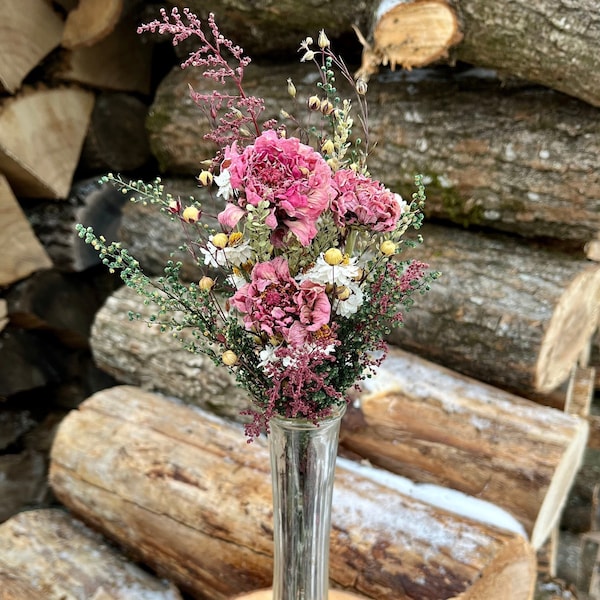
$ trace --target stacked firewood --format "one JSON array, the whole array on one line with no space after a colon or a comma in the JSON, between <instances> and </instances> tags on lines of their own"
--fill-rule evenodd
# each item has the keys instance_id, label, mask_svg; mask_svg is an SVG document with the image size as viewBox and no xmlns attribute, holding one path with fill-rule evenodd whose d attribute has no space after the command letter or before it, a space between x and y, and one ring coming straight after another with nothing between
<instances>
[{"instance_id":1,"label":"stacked firewood","mask_svg":"<svg viewBox=\"0 0 600 600\"><path fill-rule=\"evenodd\" d=\"M600 74L593 64L600 48L600 10L585 0L537 3L482 0L322 1L318 3L247 1L165 1L203 16L212 10L223 31L255 58L244 79L248 91L267 100L265 119L295 110L284 83L291 76L300 102L315 92L311 69L295 59L300 40L322 28L368 83L372 174L409 199L416 172L425 175L428 214L416 254L443 275L406 316L404 326L390 337L393 351L381 370L355 398L343 424L332 532L332 585L371 598L528 600L546 577L564 576L584 597L600 598L598 577L600 469L592 460L600 448L600 422L594 403L600 357ZM178 229L143 205L125 205L122 195L96 181L108 170L148 178L160 174L170 192L210 203L194 183L201 161L215 151L200 135L207 125L187 96L189 85L200 91L212 85L195 70L181 71L176 64L188 47L172 50L136 33L137 23L159 14L138 0L0 0L0 211L4 216L0 239L0 399L0 553L0 599L61 598L227 598L268 585L272 561L268 459L264 439L247 446L238 422L249 400L222 369L182 350L175 340L126 317L129 310L144 311L137 298L99 268L97 256L74 235L78 221L113 239L121 238L151 274L156 274L180 242ZM183 255L185 278L197 279L199 268ZM561 550L577 556L577 567L561 568ZM152 567L164 581L132 566L130 560ZM61 507L20 512L52 501Z\"/></svg>"}]
</instances>

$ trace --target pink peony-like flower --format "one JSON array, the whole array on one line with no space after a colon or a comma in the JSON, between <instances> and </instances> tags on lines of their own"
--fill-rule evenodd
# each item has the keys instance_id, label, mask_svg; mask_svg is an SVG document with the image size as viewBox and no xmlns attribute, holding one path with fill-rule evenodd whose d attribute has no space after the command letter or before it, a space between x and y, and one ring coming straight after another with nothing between
<instances>
[{"instance_id":1,"label":"pink peony-like flower","mask_svg":"<svg viewBox=\"0 0 600 600\"><path fill-rule=\"evenodd\" d=\"M265 333L269 336L280 337L294 347L305 343L311 335L329 322L331 310L330 302L325 292L325 286L307 280L299 284L290 276L288 264L284 257L278 257L270 261L256 264L251 272L251 281L238 290L230 300L231 305L243 315L243 321L247 330Z\"/></svg>"},{"instance_id":2,"label":"pink peony-like flower","mask_svg":"<svg viewBox=\"0 0 600 600\"><path fill-rule=\"evenodd\" d=\"M235 144L226 148L223 163L228 172L230 186L239 192L238 198L233 198L234 205L229 205L219 216L219 222L229 227L235 226L244 214L247 203L256 206L265 199L270 205L271 215L266 224L274 231L273 244L280 247L286 234L289 230L303 246L308 246L317 233L316 221L323 211L327 209L335 193L332 184L332 172L323 157L311 147L301 143L297 138L280 138L274 130L268 130L256 138L254 144L248 146L240 153Z\"/></svg>"},{"instance_id":3,"label":"pink peony-like flower","mask_svg":"<svg viewBox=\"0 0 600 600\"><path fill-rule=\"evenodd\" d=\"M406 204L399 195L392 192L381 183L366 176L357 173L349 169L340 169L334 175L334 186L337 192L337 196L332 202L331 208L338 226L350 225L367 226L378 232L388 232L394 230Z\"/></svg>"}]
</instances>

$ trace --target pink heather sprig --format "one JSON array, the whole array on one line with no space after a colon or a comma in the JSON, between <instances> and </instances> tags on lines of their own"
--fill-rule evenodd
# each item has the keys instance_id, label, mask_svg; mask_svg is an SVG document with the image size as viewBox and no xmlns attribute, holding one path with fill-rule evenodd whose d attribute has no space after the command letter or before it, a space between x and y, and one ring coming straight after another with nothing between
<instances>
[{"instance_id":1,"label":"pink heather sprig","mask_svg":"<svg viewBox=\"0 0 600 600\"><path fill-rule=\"evenodd\" d=\"M221 147L237 141L241 142L253 139L260 134L262 128L273 128L276 123L269 122L261 127L259 120L260 115L264 110L264 99L246 95L243 86L244 71L252 60L244 54L244 50L220 33L213 13L208 14L207 22L211 40L205 33L202 20L187 8L183 9L183 19L177 8L172 8L170 16L164 8L160 10L162 19L138 26L138 33L148 32L171 35L174 47L194 35L200 40L200 47L189 55L187 59L181 63L181 68L196 67L204 68L203 76L224 85L227 81L231 81L237 90L237 95L214 91L210 94L198 93L190 87L190 95L195 104L204 112L211 125L211 131L203 136ZM231 66L225 54L230 54L236 66ZM224 106L227 110L224 115L218 116Z\"/></svg>"},{"instance_id":2,"label":"pink heather sprig","mask_svg":"<svg viewBox=\"0 0 600 600\"><path fill-rule=\"evenodd\" d=\"M292 418L300 416L317 424L320 419L331 413L332 401L337 399L340 403L344 402L343 393L327 383L328 370L321 367L327 362L335 362L335 357L328 352L328 347L341 345L341 342L333 337L324 336L314 338L311 344L312 350L307 352L305 348L296 348L282 345L275 351L276 359L265 367L265 373L270 376L272 385L265 391L266 401L259 411L250 409L241 414L252 416L252 421L244 426L249 443L263 432L269 432L269 420L276 414ZM329 399L321 408L313 400L319 393ZM282 399L286 400L282 407Z\"/></svg>"}]
</instances>

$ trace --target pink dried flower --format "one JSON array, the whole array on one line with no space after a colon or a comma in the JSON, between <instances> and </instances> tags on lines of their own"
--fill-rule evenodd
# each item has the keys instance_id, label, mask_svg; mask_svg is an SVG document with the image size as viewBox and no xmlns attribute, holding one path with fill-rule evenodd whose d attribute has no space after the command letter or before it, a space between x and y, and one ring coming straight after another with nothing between
<instances>
[{"instance_id":1,"label":"pink dried flower","mask_svg":"<svg viewBox=\"0 0 600 600\"><path fill-rule=\"evenodd\" d=\"M279 337L294 347L302 345L311 337L311 333L318 331L321 327L328 324L331 310L330 302L325 292L325 286L308 281L298 284L290 275L287 261L281 256L270 261L256 264L251 272L251 281L238 290L230 300L231 305L243 315L244 325L248 330L266 334L270 337Z\"/></svg>"},{"instance_id":2,"label":"pink dried flower","mask_svg":"<svg viewBox=\"0 0 600 600\"><path fill-rule=\"evenodd\" d=\"M321 213L328 208L335 193L332 184L332 172L323 157L311 147L301 143L297 138L280 138L275 131L270 130L263 133L240 153L235 143L225 150L225 162L232 188L241 192L236 200L239 207L244 208L248 203L256 207L262 201L269 201L272 218L266 224L275 231L271 242L280 248L287 233L291 232L303 246L308 246L317 233L316 222ZM218 216L221 223L230 227L244 214L230 208Z\"/></svg>"},{"instance_id":3,"label":"pink dried flower","mask_svg":"<svg viewBox=\"0 0 600 600\"><path fill-rule=\"evenodd\" d=\"M331 204L338 226L350 225L367 226L375 232L389 232L394 230L398 220L404 209L406 204L399 195L392 192L381 183L366 176L349 169L340 169L334 175L334 185L338 194Z\"/></svg>"}]
</instances>

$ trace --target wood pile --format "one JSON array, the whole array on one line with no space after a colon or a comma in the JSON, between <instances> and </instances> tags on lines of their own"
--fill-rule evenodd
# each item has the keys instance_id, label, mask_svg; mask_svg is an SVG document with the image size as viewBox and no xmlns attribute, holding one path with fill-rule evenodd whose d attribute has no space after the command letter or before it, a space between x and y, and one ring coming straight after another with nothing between
<instances>
[{"instance_id":1,"label":"wood pile","mask_svg":"<svg viewBox=\"0 0 600 600\"><path fill-rule=\"evenodd\" d=\"M322 28L369 87L373 175L408 198L416 172L424 174L428 198L424 242L416 251L444 275L406 316L404 327L389 338L394 350L383 371L356 399L344 422L332 545L333 586L371 598L532 599L537 562L538 586L561 575L584 597L600 598L600 476L599 339L600 285L600 74L593 63L600 50L600 8L587 0L530 3L487 0L377 0L349 5L345 0L325 0L310 7L291 0L278 1L276 16L270 1L182 0L153 4L132 0L0 0L0 253L0 523L0 600L47 596L117 600L136 588L139 597L226 598L268 585L271 560L268 477L263 441L248 448L235 422L249 399L205 358L183 352L174 340L126 317L139 301L99 267L97 256L76 237L73 226L81 221L112 239L121 238L152 274L158 274L169 250L182 242L165 220L96 181L108 171L149 179L160 173L171 192L209 202L194 185L200 162L215 150L202 139L203 119L188 97L188 83L200 92L211 83L175 65L190 47L173 49L135 31L138 23L158 17L158 6L187 6L203 18L210 9L225 32L256 59L244 78L248 91L267 99L265 119L294 111L284 81L292 76L300 101L314 92L307 65L297 63L298 42ZM452 492L468 507L475 498L511 517L514 530L452 512L454 497L439 507L424 492L432 486L439 496ZM130 561L141 561L173 584L136 570ZM428 527L408 540L409 525L426 516ZM198 267L187 260L182 274L193 281ZM373 506L378 500L390 505L385 520ZM454 552L433 543L436 530ZM60 510L20 511L60 503ZM565 553L578 557L576 566L563 564ZM190 410L162 394L199 407Z\"/></svg>"}]
</instances>

